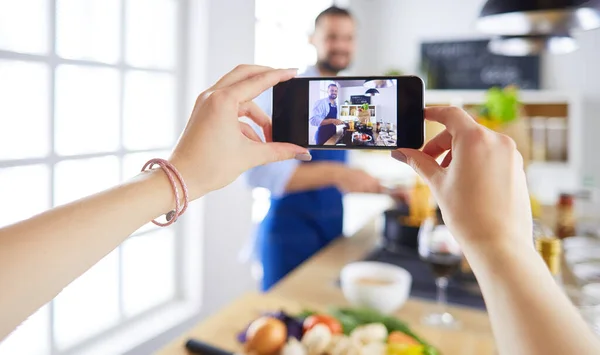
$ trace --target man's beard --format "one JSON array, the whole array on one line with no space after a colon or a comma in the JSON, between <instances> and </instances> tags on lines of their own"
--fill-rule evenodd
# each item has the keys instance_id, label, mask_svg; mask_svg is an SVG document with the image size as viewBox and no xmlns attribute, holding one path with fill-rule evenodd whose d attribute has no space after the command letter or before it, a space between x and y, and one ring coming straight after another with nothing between
<instances>
[{"instance_id":1,"label":"man's beard","mask_svg":"<svg viewBox=\"0 0 600 355\"><path fill-rule=\"evenodd\" d=\"M329 98L330 100L334 100L337 99L337 95L330 95Z\"/></svg>"},{"instance_id":2,"label":"man's beard","mask_svg":"<svg viewBox=\"0 0 600 355\"><path fill-rule=\"evenodd\" d=\"M344 70L348 67L346 66L336 66L331 63L328 59L323 59L325 60L318 60L317 63L318 68L323 70L326 71L336 73L336 74L343 70Z\"/></svg>"}]
</instances>

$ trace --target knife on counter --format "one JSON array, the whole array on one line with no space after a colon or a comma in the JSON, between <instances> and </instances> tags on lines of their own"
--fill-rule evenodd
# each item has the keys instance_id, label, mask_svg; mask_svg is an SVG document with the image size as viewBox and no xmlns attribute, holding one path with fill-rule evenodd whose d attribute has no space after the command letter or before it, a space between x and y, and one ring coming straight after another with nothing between
<instances>
[{"instance_id":1,"label":"knife on counter","mask_svg":"<svg viewBox=\"0 0 600 355\"><path fill-rule=\"evenodd\" d=\"M186 342L185 346L188 351L193 354L210 355L240 355L210 345L201 341L194 339L190 339Z\"/></svg>"}]
</instances>

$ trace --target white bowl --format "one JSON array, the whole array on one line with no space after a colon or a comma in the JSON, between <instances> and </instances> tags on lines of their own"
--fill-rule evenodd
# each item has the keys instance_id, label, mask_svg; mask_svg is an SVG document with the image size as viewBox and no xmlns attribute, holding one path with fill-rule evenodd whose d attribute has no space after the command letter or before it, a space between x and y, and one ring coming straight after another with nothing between
<instances>
[{"instance_id":1,"label":"white bowl","mask_svg":"<svg viewBox=\"0 0 600 355\"><path fill-rule=\"evenodd\" d=\"M600 248L600 239L594 237L582 236L574 236L572 237L566 238L562 240L562 244L565 251L567 253L572 250L579 250L589 248Z\"/></svg>"},{"instance_id":2,"label":"white bowl","mask_svg":"<svg viewBox=\"0 0 600 355\"><path fill-rule=\"evenodd\" d=\"M565 252L565 259L568 265L572 266L583 262L600 261L600 245L598 246L586 248L579 249L579 248L569 250Z\"/></svg>"},{"instance_id":3,"label":"white bowl","mask_svg":"<svg viewBox=\"0 0 600 355\"><path fill-rule=\"evenodd\" d=\"M398 309L405 303L409 296L412 282L412 277L408 271L398 266L380 262L355 262L345 266L341 271L341 288L346 299L354 306L371 308L385 314L390 314ZM365 283L366 278L368 280L378 280L385 281L380 284Z\"/></svg>"},{"instance_id":4,"label":"white bowl","mask_svg":"<svg viewBox=\"0 0 600 355\"><path fill-rule=\"evenodd\" d=\"M591 261L589 262L585 262L577 264L572 267L572 271L582 284L596 283L600 282L600 262L596 261Z\"/></svg>"},{"instance_id":5,"label":"white bowl","mask_svg":"<svg viewBox=\"0 0 600 355\"><path fill-rule=\"evenodd\" d=\"M587 297L592 298L597 301L597 304L600 305L600 283L589 283L591 284L584 285L581 290L582 293Z\"/></svg>"}]
</instances>

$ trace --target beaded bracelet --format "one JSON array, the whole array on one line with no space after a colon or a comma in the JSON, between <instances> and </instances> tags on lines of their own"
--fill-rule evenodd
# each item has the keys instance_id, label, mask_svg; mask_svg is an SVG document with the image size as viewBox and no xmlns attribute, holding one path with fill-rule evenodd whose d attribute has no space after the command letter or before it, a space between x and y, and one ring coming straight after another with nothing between
<instances>
[{"instance_id":1,"label":"beaded bracelet","mask_svg":"<svg viewBox=\"0 0 600 355\"><path fill-rule=\"evenodd\" d=\"M158 226L165 227L172 224L186 211L189 202L187 185L185 183L181 175L171 163L163 159L156 158L148 161L142 168L142 172L148 169L152 169L156 164L164 171L168 178L175 196L175 209L166 214L167 223L162 223L152 219L152 223ZM180 202L179 190L175 179L177 179L183 190L183 206Z\"/></svg>"}]
</instances>

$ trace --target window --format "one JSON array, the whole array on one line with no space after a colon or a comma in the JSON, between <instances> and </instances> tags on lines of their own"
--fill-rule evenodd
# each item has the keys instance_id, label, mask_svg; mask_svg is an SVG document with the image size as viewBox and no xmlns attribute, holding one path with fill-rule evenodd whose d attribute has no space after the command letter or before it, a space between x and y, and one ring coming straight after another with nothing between
<instances>
[{"instance_id":1,"label":"window","mask_svg":"<svg viewBox=\"0 0 600 355\"><path fill-rule=\"evenodd\" d=\"M309 36L313 30L315 17L322 11L333 4L333 0L309 0L292 2L276 0L255 0L256 7L255 12L256 20L255 63L262 65L283 68L298 68L302 69L316 62L316 53L309 41Z\"/></svg>"},{"instance_id":2,"label":"window","mask_svg":"<svg viewBox=\"0 0 600 355\"><path fill-rule=\"evenodd\" d=\"M6 225L28 217L52 206L63 204L114 185L137 174L144 162L153 157L166 157L184 124L182 68L179 64L184 52L178 41L184 26L185 0L0 0L0 225ZM184 225L178 223L172 227L160 229L152 224L145 225L115 250L67 287L53 300L38 311L0 344L0 354L24 354L57 355L76 352L86 346L120 330L139 327L142 319L186 298L187 278L181 275L186 258ZM23 191L27 191L26 204Z\"/></svg>"}]
</instances>

